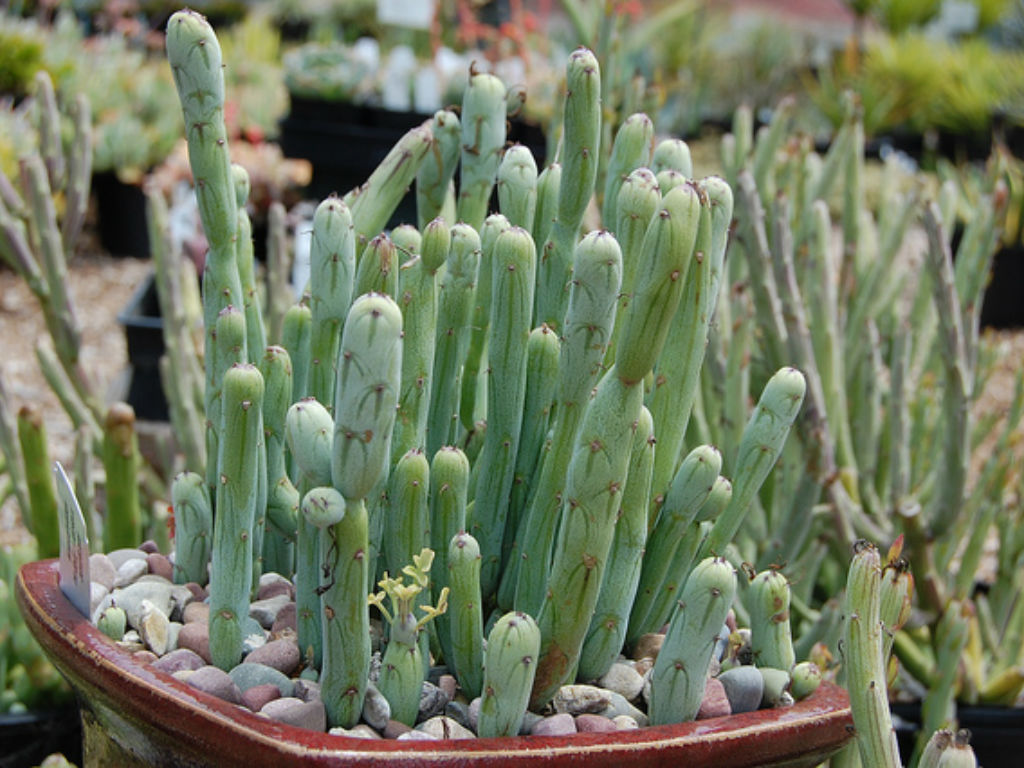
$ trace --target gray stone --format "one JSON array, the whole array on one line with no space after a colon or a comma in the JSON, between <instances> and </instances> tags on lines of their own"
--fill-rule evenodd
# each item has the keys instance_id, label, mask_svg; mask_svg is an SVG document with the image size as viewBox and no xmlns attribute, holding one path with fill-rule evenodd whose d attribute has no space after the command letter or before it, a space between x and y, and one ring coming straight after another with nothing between
<instances>
[{"instance_id":1,"label":"gray stone","mask_svg":"<svg viewBox=\"0 0 1024 768\"><path fill-rule=\"evenodd\" d=\"M637 721L633 718L627 715L619 715L612 719L612 721L616 728L616 730L634 730L640 727Z\"/></svg>"},{"instance_id":2,"label":"gray stone","mask_svg":"<svg viewBox=\"0 0 1024 768\"><path fill-rule=\"evenodd\" d=\"M630 716L634 719L643 727L648 725L648 718L645 712L635 706L620 694L613 691L606 691L609 695L609 703L608 707L597 714L610 719L622 715Z\"/></svg>"},{"instance_id":3,"label":"gray stone","mask_svg":"<svg viewBox=\"0 0 1024 768\"><path fill-rule=\"evenodd\" d=\"M643 686L643 677L631 664L622 662L615 662L598 682L602 688L618 693L628 700L635 700L640 696Z\"/></svg>"},{"instance_id":4,"label":"gray stone","mask_svg":"<svg viewBox=\"0 0 1024 768\"><path fill-rule=\"evenodd\" d=\"M90 578L92 582L102 584L109 591L113 589L117 571L116 567L107 555L100 553L90 555Z\"/></svg>"},{"instance_id":5,"label":"gray stone","mask_svg":"<svg viewBox=\"0 0 1024 768\"><path fill-rule=\"evenodd\" d=\"M172 609L171 584L156 582L139 581L123 588L115 590L112 594L113 602L125 611L129 625L137 629L143 613L142 601L147 601L169 617Z\"/></svg>"},{"instance_id":6,"label":"gray stone","mask_svg":"<svg viewBox=\"0 0 1024 768\"><path fill-rule=\"evenodd\" d=\"M442 689L431 683L424 681L422 684L419 708L419 719L423 720L443 714L445 707L449 700L449 698Z\"/></svg>"},{"instance_id":7,"label":"gray stone","mask_svg":"<svg viewBox=\"0 0 1024 768\"><path fill-rule=\"evenodd\" d=\"M297 622L296 603L292 601L283 606L277 615L276 619L271 627L272 634L277 635L281 635L286 631L297 632Z\"/></svg>"},{"instance_id":8,"label":"gray stone","mask_svg":"<svg viewBox=\"0 0 1024 768\"><path fill-rule=\"evenodd\" d=\"M273 720L309 730L324 732L326 728L326 712L322 701L306 702L293 697L282 697L269 702L259 711Z\"/></svg>"},{"instance_id":9,"label":"gray stone","mask_svg":"<svg viewBox=\"0 0 1024 768\"><path fill-rule=\"evenodd\" d=\"M110 561L115 570L119 569L126 561L134 559L145 562L147 555L148 554L136 548L123 548L110 551L106 556Z\"/></svg>"},{"instance_id":10,"label":"gray stone","mask_svg":"<svg viewBox=\"0 0 1024 768\"><path fill-rule=\"evenodd\" d=\"M168 636L167 651L170 652L178 648L177 642L180 631L183 626L180 622L174 621L170 621L168 625Z\"/></svg>"},{"instance_id":11,"label":"gray stone","mask_svg":"<svg viewBox=\"0 0 1024 768\"><path fill-rule=\"evenodd\" d=\"M268 666L256 663L241 663L233 668L228 674L243 692L255 686L269 683L277 685L282 697L293 697L294 685L290 679L279 671Z\"/></svg>"},{"instance_id":12,"label":"gray stone","mask_svg":"<svg viewBox=\"0 0 1024 768\"><path fill-rule=\"evenodd\" d=\"M472 727L469 715L469 710L468 705L460 701L450 701L445 708L445 716L455 720L465 727L471 729Z\"/></svg>"},{"instance_id":13,"label":"gray stone","mask_svg":"<svg viewBox=\"0 0 1024 768\"><path fill-rule=\"evenodd\" d=\"M109 593L109 589L104 585L95 581L90 581L90 614L94 613Z\"/></svg>"},{"instance_id":14,"label":"gray stone","mask_svg":"<svg viewBox=\"0 0 1024 768\"><path fill-rule=\"evenodd\" d=\"M470 727L473 731L478 731L479 725L479 716L482 700L479 696L470 701L468 708L468 712Z\"/></svg>"},{"instance_id":15,"label":"gray stone","mask_svg":"<svg viewBox=\"0 0 1024 768\"><path fill-rule=\"evenodd\" d=\"M153 668L172 675L181 670L197 670L206 664L203 658L193 651L186 648L179 648L168 653L156 661L152 663Z\"/></svg>"},{"instance_id":16,"label":"gray stone","mask_svg":"<svg viewBox=\"0 0 1024 768\"><path fill-rule=\"evenodd\" d=\"M563 712L547 717L543 718L536 723L530 731L531 735L544 736L557 736L573 734L577 732L575 718L567 712Z\"/></svg>"},{"instance_id":17,"label":"gray stone","mask_svg":"<svg viewBox=\"0 0 1024 768\"><path fill-rule=\"evenodd\" d=\"M295 639L286 638L270 641L261 647L254 650L245 658L245 663L260 663L278 670L288 676L297 669L301 660L299 648Z\"/></svg>"},{"instance_id":18,"label":"gray stone","mask_svg":"<svg viewBox=\"0 0 1024 768\"><path fill-rule=\"evenodd\" d=\"M387 700L373 684L368 684L362 710L362 717L370 726L379 731L384 729L391 717L391 707Z\"/></svg>"},{"instance_id":19,"label":"gray stone","mask_svg":"<svg viewBox=\"0 0 1024 768\"><path fill-rule=\"evenodd\" d=\"M439 739L470 739L475 738L475 734L454 719L441 715L432 717L416 726L416 730L430 735Z\"/></svg>"},{"instance_id":20,"label":"gray stone","mask_svg":"<svg viewBox=\"0 0 1024 768\"><path fill-rule=\"evenodd\" d=\"M258 600L250 604L249 615L257 621L263 628L270 629L273 625L279 613L284 606L292 600L288 595L281 594L264 600Z\"/></svg>"},{"instance_id":21,"label":"gray stone","mask_svg":"<svg viewBox=\"0 0 1024 768\"><path fill-rule=\"evenodd\" d=\"M760 705L763 693L764 679L757 668L745 665L731 668L721 673L717 679L722 683L730 705L731 713L736 714L757 710Z\"/></svg>"},{"instance_id":22,"label":"gray stone","mask_svg":"<svg viewBox=\"0 0 1024 768\"><path fill-rule=\"evenodd\" d=\"M321 698L321 688L319 682L298 678L293 680L293 689L292 696L305 701L317 700Z\"/></svg>"},{"instance_id":23,"label":"gray stone","mask_svg":"<svg viewBox=\"0 0 1024 768\"><path fill-rule=\"evenodd\" d=\"M595 686L578 684L562 686L555 695L552 704L557 713L567 713L573 716L588 713L599 713L605 710L611 702L611 696L609 692Z\"/></svg>"},{"instance_id":24,"label":"gray stone","mask_svg":"<svg viewBox=\"0 0 1024 768\"><path fill-rule=\"evenodd\" d=\"M396 739L402 734L413 730L411 727L397 720L391 719L382 730L382 734L385 739Z\"/></svg>"},{"instance_id":25,"label":"gray stone","mask_svg":"<svg viewBox=\"0 0 1024 768\"><path fill-rule=\"evenodd\" d=\"M374 740L381 740L383 736L367 724L360 723L350 729L339 727L332 728L328 731L329 735L341 736L353 738L358 738Z\"/></svg>"},{"instance_id":26,"label":"gray stone","mask_svg":"<svg viewBox=\"0 0 1024 768\"><path fill-rule=\"evenodd\" d=\"M411 730L400 734L396 738L396 740L411 741L436 741L440 739L433 735L421 731Z\"/></svg>"},{"instance_id":27,"label":"gray stone","mask_svg":"<svg viewBox=\"0 0 1024 768\"><path fill-rule=\"evenodd\" d=\"M164 612L147 600L141 602L142 614L138 626L138 631L143 642L158 656L164 655L168 651L169 631L169 620Z\"/></svg>"},{"instance_id":28,"label":"gray stone","mask_svg":"<svg viewBox=\"0 0 1024 768\"><path fill-rule=\"evenodd\" d=\"M524 715L523 721L519 731L520 735L529 735L534 727L539 721L544 719L544 717L528 710Z\"/></svg>"},{"instance_id":29,"label":"gray stone","mask_svg":"<svg viewBox=\"0 0 1024 768\"><path fill-rule=\"evenodd\" d=\"M119 567L118 567L114 583L115 588L127 586L136 582L142 576L148 573L148 563L144 560L131 559L126 561Z\"/></svg>"},{"instance_id":30,"label":"gray stone","mask_svg":"<svg viewBox=\"0 0 1024 768\"><path fill-rule=\"evenodd\" d=\"M219 668L209 665L193 671L186 681L190 686L215 696L231 703L241 704L241 691L229 675Z\"/></svg>"}]
</instances>

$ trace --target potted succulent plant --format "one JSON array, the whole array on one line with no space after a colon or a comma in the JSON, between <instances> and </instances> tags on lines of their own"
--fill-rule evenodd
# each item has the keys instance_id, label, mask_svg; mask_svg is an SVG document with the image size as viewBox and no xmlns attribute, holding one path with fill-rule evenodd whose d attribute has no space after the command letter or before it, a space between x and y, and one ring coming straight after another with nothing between
<instances>
[{"instance_id":1,"label":"potted succulent plant","mask_svg":"<svg viewBox=\"0 0 1024 768\"><path fill-rule=\"evenodd\" d=\"M173 482L175 557L121 547L90 562L116 589L64 574L53 561L22 568L16 590L26 622L82 698L87 760L114 763L268 764L299 757L323 765L363 764L377 760L615 762L625 759L723 765L815 765L850 738L845 694L821 680L817 665L797 662L788 627L789 583L769 569L742 580L725 553L782 449L804 398L805 379L786 366L769 376L739 441L729 481L718 450L703 444L684 454L680 435L663 441L679 468L657 476L655 436L676 434L695 397L702 351L719 286L732 211L731 187L719 178L686 181L668 149L651 158L653 127L642 114L629 119L614 143L605 193L615 228L577 237L596 177L600 131L600 67L586 48L570 56L561 164L538 175L530 153L505 146L506 87L490 74L471 76L460 118L448 111L407 133L363 186L321 203L314 219L310 282L304 299L266 324L254 279L244 171L231 165L223 118L223 73L216 37L201 15L183 10L168 23L168 53L181 98L200 213L210 247L203 277L206 373L171 393L188 464ZM623 695L572 683L607 678L623 646L644 647L648 676L620 662L648 693L645 713ZM394 735L423 717L427 676L464 694L411 736L380 741L366 723ZM377 234L415 178L421 226ZM646 379L681 382L666 404L644 406ZM715 687L734 715L692 723ZM553 720L607 732L612 713L620 716L616 733L555 735ZM263 613L253 594L279 606L294 601L293 616ZM84 588L87 617L63 595ZM749 618L749 632L735 632L730 607ZM644 165L654 158L664 168L662 187ZM450 739L468 721L480 739ZM503 213L486 216L494 185ZM445 658L447 673L428 668L430 656ZM452 181L461 154L459 197ZM374 672L373 643L384 647Z\"/></svg>"}]
</instances>

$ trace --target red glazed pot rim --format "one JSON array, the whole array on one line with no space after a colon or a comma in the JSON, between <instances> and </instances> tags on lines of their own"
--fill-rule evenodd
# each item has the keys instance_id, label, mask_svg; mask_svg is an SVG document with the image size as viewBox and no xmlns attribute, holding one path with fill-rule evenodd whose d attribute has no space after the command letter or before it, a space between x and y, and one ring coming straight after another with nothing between
<instances>
[{"instance_id":1,"label":"red glazed pot rim","mask_svg":"<svg viewBox=\"0 0 1024 768\"><path fill-rule=\"evenodd\" d=\"M279 764L282 759L302 757L318 765L351 765L376 763L384 759L393 764L444 763L543 761L553 765L568 759L585 759L587 765L618 765L627 760L686 761L686 765L723 767L780 764L807 755L828 756L852 738L852 719L845 690L824 682L813 695L791 706L679 724L604 733L434 741L370 740L322 733L275 722L193 688L137 659L105 636L72 606L58 587L58 561L48 560L23 565L16 581L16 598L27 625L53 663L87 701L97 698L129 720L146 723L144 728L195 740L200 753L246 765Z\"/></svg>"}]
</instances>

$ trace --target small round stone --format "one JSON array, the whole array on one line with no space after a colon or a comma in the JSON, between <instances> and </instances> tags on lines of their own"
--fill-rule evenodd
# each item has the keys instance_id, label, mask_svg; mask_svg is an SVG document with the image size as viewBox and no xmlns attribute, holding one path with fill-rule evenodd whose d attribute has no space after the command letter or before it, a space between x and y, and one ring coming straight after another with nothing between
<instances>
[{"instance_id":1,"label":"small round stone","mask_svg":"<svg viewBox=\"0 0 1024 768\"><path fill-rule=\"evenodd\" d=\"M608 692L595 686L578 684L562 686L555 695L552 704L557 713L568 713L572 715L601 712L609 706L611 698Z\"/></svg>"},{"instance_id":2,"label":"small round stone","mask_svg":"<svg viewBox=\"0 0 1024 768\"><path fill-rule=\"evenodd\" d=\"M656 659L664 641L664 634L658 633L648 633L640 637L635 644L633 655L635 659Z\"/></svg>"},{"instance_id":3,"label":"small round stone","mask_svg":"<svg viewBox=\"0 0 1024 768\"><path fill-rule=\"evenodd\" d=\"M209 644L209 630L206 624L199 622L193 622L184 625L178 635L178 647L191 650L203 658L206 663L210 664L212 660Z\"/></svg>"},{"instance_id":4,"label":"small round stone","mask_svg":"<svg viewBox=\"0 0 1024 768\"><path fill-rule=\"evenodd\" d=\"M442 715L430 718L417 726L415 730L425 733L439 739L468 739L475 738L475 734L453 719Z\"/></svg>"},{"instance_id":5,"label":"small round stone","mask_svg":"<svg viewBox=\"0 0 1024 768\"><path fill-rule=\"evenodd\" d=\"M326 711L322 701L306 702L293 697L282 697L269 702L259 711L273 720L309 730L322 732L326 730Z\"/></svg>"},{"instance_id":6,"label":"small round stone","mask_svg":"<svg viewBox=\"0 0 1024 768\"><path fill-rule=\"evenodd\" d=\"M378 732L366 724L360 723L350 729L339 727L332 728L327 732L331 735L374 740L379 740L383 738Z\"/></svg>"},{"instance_id":7,"label":"small round stone","mask_svg":"<svg viewBox=\"0 0 1024 768\"><path fill-rule=\"evenodd\" d=\"M393 719L389 719L385 726L381 731L385 739L396 739L402 734L413 730L412 728L404 723Z\"/></svg>"},{"instance_id":8,"label":"small round stone","mask_svg":"<svg viewBox=\"0 0 1024 768\"><path fill-rule=\"evenodd\" d=\"M182 617L184 624L199 622L205 624L209 624L209 615L210 609L208 603L194 601L185 606Z\"/></svg>"},{"instance_id":9,"label":"small round stone","mask_svg":"<svg viewBox=\"0 0 1024 768\"><path fill-rule=\"evenodd\" d=\"M90 579L92 582L102 584L108 591L113 589L116 576L117 570L113 563L107 555L100 553L90 555Z\"/></svg>"},{"instance_id":10,"label":"small round stone","mask_svg":"<svg viewBox=\"0 0 1024 768\"><path fill-rule=\"evenodd\" d=\"M576 716L575 721L576 727L578 732L610 732L617 729L614 723L609 719L600 715L590 714L583 714Z\"/></svg>"},{"instance_id":11,"label":"small round stone","mask_svg":"<svg viewBox=\"0 0 1024 768\"><path fill-rule=\"evenodd\" d=\"M241 692L236 684L226 672L212 665L208 665L192 672L186 682L192 687L234 704L242 704Z\"/></svg>"},{"instance_id":12,"label":"small round stone","mask_svg":"<svg viewBox=\"0 0 1024 768\"><path fill-rule=\"evenodd\" d=\"M370 726L379 731L384 730L391 717L391 707L387 700L374 685L368 684L362 708L362 717Z\"/></svg>"},{"instance_id":13,"label":"small round stone","mask_svg":"<svg viewBox=\"0 0 1024 768\"><path fill-rule=\"evenodd\" d=\"M168 674L173 674L181 670L194 670L198 669L206 664L202 657L193 651L187 648L179 648L170 652L153 663L153 668Z\"/></svg>"},{"instance_id":14,"label":"small round stone","mask_svg":"<svg viewBox=\"0 0 1024 768\"><path fill-rule=\"evenodd\" d=\"M619 715L612 719L612 723L616 726L616 730L634 730L640 727L637 721L629 715Z\"/></svg>"},{"instance_id":15,"label":"small round stone","mask_svg":"<svg viewBox=\"0 0 1024 768\"><path fill-rule=\"evenodd\" d=\"M723 684L716 678L708 678L702 700L696 719L703 719L731 715L731 708Z\"/></svg>"},{"instance_id":16,"label":"small round stone","mask_svg":"<svg viewBox=\"0 0 1024 768\"><path fill-rule=\"evenodd\" d=\"M535 724L531 730L531 735L540 736L559 736L572 734L577 732L575 718L570 714L566 712L556 714L542 719Z\"/></svg>"},{"instance_id":17,"label":"small round stone","mask_svg":"<svg viewBox=\"0 0 1024 768\"><path fill-rule=\"evenodd\" d=\"M245 659L245 663L255 663L262 664L275 669L288 676L297 669L301 659L298 644L294 639L280 639L268 642L263 646L252 651Z\"/></svg>"},{"instance_id":18,"label":"small round stone","mask_svg":"<svg viewBox=\"0 0 1024 768\"><path fill-rule=\"evenodd\" d=\"M141 650L133 653L132 656L133 660L146 664L151 664L160 658L150 650Z\"/></svg>"},{"instance_id":19,"label":"small round stone","mask_svg":"<svg viewBox=\"0 0 1024 768\"><path fill-rule=\"evenodd\" d=\"M282 697L278 686L272 683L268 683L254 686L242 692L242 703L253 712L259 712L268 702Z\"/></svg>"},{"instance_id":20,"label":"small round stone","mask_svg":"<svg viewBox=\"0 0 1024 768\"><path fill-rule=\"evenodd\" d=\"M152 553L147 556L147 564L149 573L161 576L169 580L173 580L173 566L167 556L157 553Z\"/></svg>"},{"instance_id":21,"label":"small round stone","mask_svg":"<svg viewBox=\"0 0 1024 768\"><path fill-rule=\"evenodd\" d=\"M628 700L635 700L640 696L643 686L643 677L632 665L627 663L618 662L611 665L607 673L598 681L601 687L620 694Z\"/></svg>"},{"instance_id":22,"label":"small round stone","mask_svg":"<svg viewBox=\"0 0 1024 768\"><path fill-rule=\"evenodd\" d=\"M764 680L758 669L752 666L739 666L727 670L719 675L717 679L722 683L733 714L754 711L759 708L763 694Z\"/></svg>"}]
</instances>

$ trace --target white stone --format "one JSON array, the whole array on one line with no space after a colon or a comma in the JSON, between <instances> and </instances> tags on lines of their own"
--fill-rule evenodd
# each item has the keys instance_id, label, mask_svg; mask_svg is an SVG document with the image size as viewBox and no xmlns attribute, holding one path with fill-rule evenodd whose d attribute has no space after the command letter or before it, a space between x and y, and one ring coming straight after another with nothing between
<instances>
[{"instance_id":1,"label":"white stone","mask_svg":"<svg viewBox=\"0 0 1024 768\"><path fill-rule=\"evenodd\" d=\"M146 560L130 559L124 562L117 570L114 582L115 588L125 587L134 583L141 577L148 573L148 564Z\"/></svg>"},{"instance_id":2,"label":"white stone","mask_svg":"<svg viewBox=\"0 0 1024 768\"><path fill-rule=\"evenodd\" d=\"M148 600L143 600L141 604L142 613L138 628L140 637L149 649L159 656L163 655L168 651L169 629L169 621L165 613Z\"/></svg>"}]
</instances>

